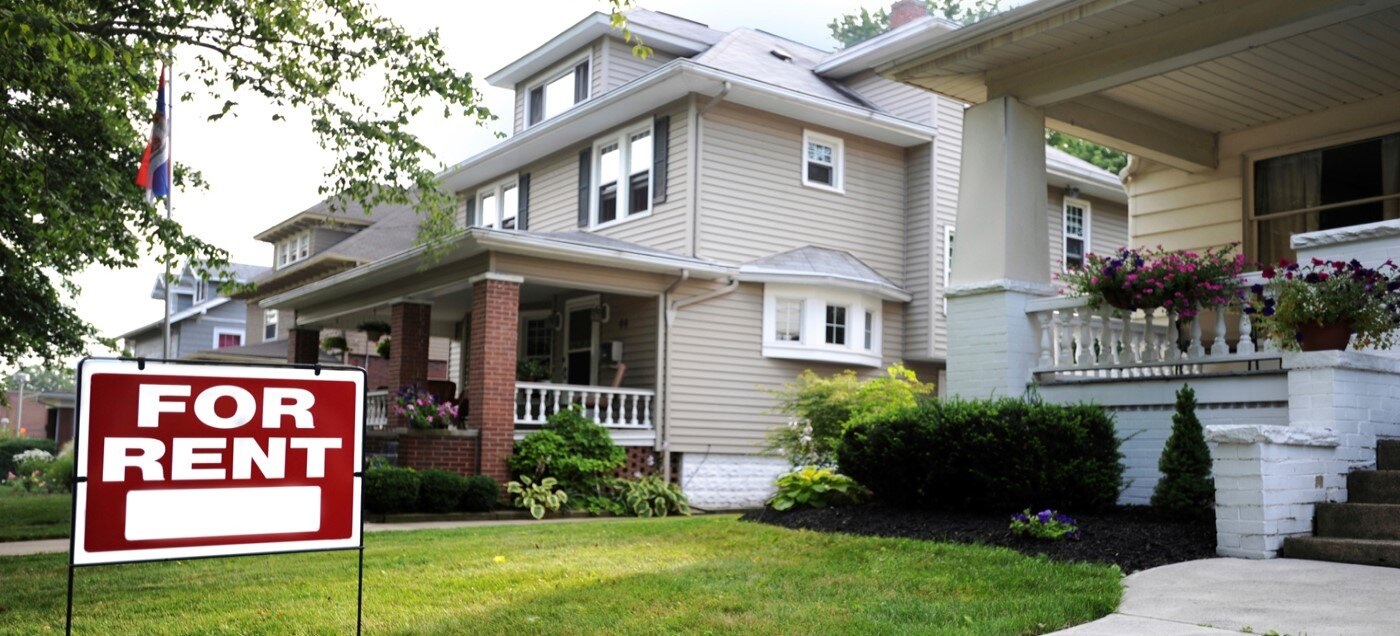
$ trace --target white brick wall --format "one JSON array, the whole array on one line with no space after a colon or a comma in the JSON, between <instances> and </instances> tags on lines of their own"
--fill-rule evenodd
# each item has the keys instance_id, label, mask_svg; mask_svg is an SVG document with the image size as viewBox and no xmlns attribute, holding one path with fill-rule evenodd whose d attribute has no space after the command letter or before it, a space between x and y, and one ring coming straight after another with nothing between
<instances>
[{"instance_id":1,"label":"white brick wall","mask_svg":"<svg viewBox=\"0 0 1400 636\"><path fill-rule=\"evenodd\" d=\"M1314 504L1329 500L1324 482L1337 450L1338 438L1326 429L1302 429L1285 426L1230 425L1208 427L1216 489L1217 552L1224 557L1271 558L1277 555L1285 537L1292 535L1309 535L1312 530Z\"/></svg>"},{"instance_id":2,"label":"white brick wall","mask_svg":"<svg viewBox=\"0 0 1400 636\"><path fill-rule=\"evenodd\" d=\"M706 510L748 508L762 507L775 491L774 483L777 477L792 470L785 459L754 455L685 453L681 459L681 485L692 506Z\"/></svg>"},{"instance_id":3,"label":"white brick wall","mask_svg":"<svg viewBox=\"0 0 1400 636\"><path fill-rule=\"evenodd\" d=\"M971 399L1022 395L1031 378L1031 372L1038 359L1040 331L1026 312L1026 304L1031 300L1055 294L1054 288L1015 281L994 281L973 286L954 287L948 290L948 331L947 394Z\"/></svg>"}]
</instances>

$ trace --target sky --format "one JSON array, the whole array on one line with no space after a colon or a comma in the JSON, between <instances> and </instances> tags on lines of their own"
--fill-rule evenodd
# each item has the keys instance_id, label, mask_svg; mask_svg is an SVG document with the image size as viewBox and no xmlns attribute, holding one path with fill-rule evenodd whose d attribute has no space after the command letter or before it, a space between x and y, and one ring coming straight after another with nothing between
<instances>
[{"instance_id":1,"label":"sky","mask_svg":"<svg viewBox=\"0 0 1400 636\"><path fill-rule=\"evenodd\" d=\"M236 116L209 123L205 118L218 109L214 100L175 103L172 115L171 150L176 160L200 170L210 185L204 191L174 192L174 216L188 232L228 251L234 262L271 265L272 246L251 237L319 201L317 191L331 156L319 147L304 116L277 123L271 120L272 109L252 98L242 100ZM595 11L608 12L611 5L604 0L537 0L446 3L432 0L380 0L379 10L415 34L437 28L449 63L482 79ZM694 20L724 31L742 26L758 29L824 49L836 48L826 25L832 18L862 6L873 9L884 5L867 0L649 0L639 5ZM77 300L79 314L111 338L161 318L163 302L149 297L160 270L149 257L140 268L117 270L94 267L75 278L83 290ZM483 129L464 118L447 119L428 114L414 122L414 130L435 154L438 166L453 165L499 142L493 133L511 130L512 91L488 86L482 81L486 106L502 118Z\"/></svg>"}]
</instances>

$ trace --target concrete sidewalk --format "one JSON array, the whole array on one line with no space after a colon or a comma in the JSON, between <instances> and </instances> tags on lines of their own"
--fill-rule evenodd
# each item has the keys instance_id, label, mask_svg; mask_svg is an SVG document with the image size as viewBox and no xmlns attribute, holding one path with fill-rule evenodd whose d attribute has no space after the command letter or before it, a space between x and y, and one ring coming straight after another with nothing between
<instances>
[{"instance_id":1,"label":"concrete sidewalk","mask_svg":"<svg viewBox=\"0 0 1400 636\"><path fill-rule=\"evenodd\" d=\"M1237 634L1247 628L1258 634L1271 633L1315 636L1400 634L1400 569L1290 559L1256 560L1222 558L1180 563L1138 572L1125 578L1124 598L1117 612L1098 621L1055 633L1079 636Z\"/></svg>"}]
</instances>

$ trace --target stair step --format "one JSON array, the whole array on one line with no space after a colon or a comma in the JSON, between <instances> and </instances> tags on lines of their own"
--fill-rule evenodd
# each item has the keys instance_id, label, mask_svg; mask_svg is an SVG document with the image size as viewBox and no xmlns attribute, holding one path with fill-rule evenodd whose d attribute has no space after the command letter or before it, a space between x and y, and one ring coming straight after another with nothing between
<instances>
[{"instance_id":1,"label":"stair step","mask_svg":"<svg viewBox=\"0 0 1400 636\"><path fill-rule=\"evenodd\" d=\"M1400 439L1381 439L1377 441L1377 469L1382 471L1393 470L1400 470Z\"/></svg>"},{"instance_id":2,"label":"stair step","mask_svg":"<svg viewBox=\"0 0 1400 636\"><path fill-rule=\"evenodd\" d=\"M1347 474L1348 501L1354 503L1393 504L1400 504L1400 470L1383 470L1379 471L1355 471Z\"/></svg>"},{"instance_id":3,"label":"stair step","mask_svg":"<svg viewBox=\"0 0 1400 636\"><path fill-rule=\"evenodd\" d=\"M1315 534L1319 537L1388 540L1400 540L1400 505L1371 503L1325 503L1316 505L1315 522Z\"/></svg>"},{"instance_id":4,"label":"stair step","mask_svg":"<svg viewBox=\"0 0 1400 636\"><path fill-rule=\"evenodd\" d=\"M1284 543L1281 556L1288 558L1317 560L1344 563L1392 567L1400 567L1400 541L1370 540L1362 539L1316 537L1287 537Z\"/></svg>"}]
</instances>

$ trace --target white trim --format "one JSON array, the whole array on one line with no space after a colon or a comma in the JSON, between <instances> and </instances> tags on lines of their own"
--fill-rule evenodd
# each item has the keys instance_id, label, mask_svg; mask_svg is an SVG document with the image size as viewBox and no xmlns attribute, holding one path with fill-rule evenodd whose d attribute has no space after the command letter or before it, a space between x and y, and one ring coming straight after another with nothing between
<instances>
[{"instance_id":1,"label":"white trim","mask_svg":"<svg viewBox=\"0 0 1400 636\"><path fill-rule=\"evenodd\" d=\"M486 272L484 273L475 275L468 278L466 282L470 285L486 280L523 284L525 279L519 275L504 274L496 272ZM424 303L429 305L432 303Z\"/></svg>"},{"instance_id":2,"label":"white trim","mask_svg":"<svg viewBox=\"0 0 1400 636\"><path fill-rule=\"evenodd\" d=\"M515 189L517 199L514 220L518 227L520 205L519 190L519 177L518 172L477 189L474 195L476 202L474 206L474 219L466 219L466 225L470 227L483 227L491 229L513 230L518 228L507 228L503 227L505 192L509 189ZM490 225L482 223L486 212L484 202L487 196L494 197L492 217Z\"/></svg>"},{"instance_id":3,"label":"white trim","mask_svg":"<svg viewBox=\"0 0 1400 636\"><path fill-rule=\"evenodd\" d=\"M591 45L587 51L557 64L541 73L542 79L523 85L524 89L521 129L531 128L557 117L590 100L594 95L592 83L594 62ZM548 104L548 85L564 76L576 73L577 67L586 61L589 65L586 77L587 85L586 94L582 100L574 101L572 106L551 117L541 108L542 119L531 123L530 116L532 101L531 94L535 88L545 86L545 103ZM577 93L577 85L575 85L575 96Z\"/></svg>"},{"instance_id":4,"label":"white trim","mask_svg":"<svg viewBox=\"0 0 1400 636\"><path fill-rule=\"evenodd\" d=\"M526 351L527 343L527 322L534 320L548 320L554 313L552 309L518 310L518 337L517 358L521 360L527 359ZM552 370L554 366L555 342L554 334L552 331L549 340L550 351L546 359L546 365Z\"/></svg>"},{"instance_id":5,"label":"white trim","mask_svg":"<svg viewBox=\"0 0 1400 636\"><path fill-rule=\"evenodd\" d=\"M834 136L804 128L800 159L800 178L803 186L844 194L844 175L845 171L844 148L844 140ZM833 155L831 164L832 172L832 184L827 184L808 180L808 163L824 164L812 161L808 155L808 147L811 143L830 147Z\"/></svg>"},{"instance_id":6,"label":"white trim","mask_svg":"<svg viewBox=\"0 0 1400 636\"><path fill-rule=\"evenodd\" d=\"M280 321L277 309L264 309L263 320L261 328L262 342L275 341L280 333ZM273 328L271 338L267 334L267 328L270 324ZM274 319L270 321L267 319L270 315Z\"/></svg>"},{"instance_id":7,"label":"white trim","mask_svg":"<svg viewBox=\"0 0 1400 636\"><path fill-rule=\"evenodd\" d=\"M883 301L875 296L811 285L765 284L762 320L762 355L767 358L816 361L874 367L880 367L883 362ZM776 336L777 329L776 308L780 301L802 301L800 337L798 341L779 341ZM841 345L825 343L826 311L827 306L845 307L845 343ZM864 346L865 321L867 312L873 317L872 345L868 350Z\"/></svg>"},{"instance_id":8,"label":"white trim","mask_svg":"<svg viewBox=\"0 0 1400 636\"><path fill-rule=\"evenodd\" d=\"M1080 239L1083 244L1081 255L1081 264L1086 263L1088 255L1092 252L1091 245L1091 229L1092 208L1091 203L1087 200L1065 196L1062 200L1061 237L1062 247L1062 271L1068 271L1069 265L1068 261L1069 249L1068 241L1072 238ZM1082 226L1082 236L1069 236L1068 231L1068 211L1071 206L1081 209L1083 213Z\"/></svg>"},{"instance_id":9,"label":"white trim","mask_svg":"<svg viewBox=\"0 0 1400 636\"><path fill-rule=\"evenodd\" d=\"M641 122L630 125L596 139L593 143L591 151L591 172L589 200L589 229L594 230L607 228L630 220L644 218L652 214L655 182L654 166L656 145L654 118L649 118ZM652 160L646 167L648 182L646 208L630 214L627 209L631 203L630 181L631 143L633 137L645 132L651 143ZM618 172L615 197L616 207L614 220L599 222L600 201L601 149L614 144L618 146Z\"/></svg>"},{"instance_id":10,"label":"white trim","mask_svg":"<svg viewBox=\"0 0 1400 636\"><path fill-rule=\"evenodd\" d=\"M246 340L245 329L235 329L216 327L213 329L212 342L212 348L216 350L221 348L219 344L220 335L235 335L239 336L239 340L238 344L232 346L242 346Z\"/></svg>"},{"instance_id":11,"label":"white trim","mask_svg":"<svg viewBox=\"0 0 1400 636\"><path fill-rule=\"evenodd\" d=\"M501 88L508 88L537 74L549 65L557 52L570 51L589 45L601 37L620 34L612 29L610 15L597 12L591 14L539 47L486 77L486 83ZM629 30L653 49L684 57L702 52L711 47L709 43L684 37L637 22L629 22Z\"/></svg>"},{"instance_id":12,"label":"white trim","mask_svg":"<svg viewBox=\"0 0 1400 636\"><path fill-rule=\"evenodd\" d=\"M955 225L943 225L943 232L942 256L943 260L943 288L942 300L943 312L946 317L948 312L947 305L947 292L951 286L952 249L955 231Z\"/></svg>"},{"instance_id":13,"label":"white trim","mask_svg":"<svg viewBox=\"0 0 1400 636\"><path fill-rule=\"evenodd\" d=\"M293 234L282 240L278 241L274 244L274 261L275 269L280 270L299 262L306 260L311 257L311 228Z\"/></svg>"}]
</instances>

